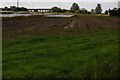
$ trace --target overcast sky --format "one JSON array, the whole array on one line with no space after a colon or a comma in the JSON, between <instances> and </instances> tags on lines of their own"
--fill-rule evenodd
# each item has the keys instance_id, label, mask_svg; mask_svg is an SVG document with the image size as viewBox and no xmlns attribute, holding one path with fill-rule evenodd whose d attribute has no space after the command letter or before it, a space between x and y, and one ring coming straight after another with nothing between
<instances>
[{"instance_id":1,"label":"overcast sky","mask_svg":"<svg viewBox=\"0 0 120 80\"><path fill-rule=\"evenodd\" d=\"M107 9L111 9L115 7L118 7L118 3L120 0L19 0L20 3L19 4L20 7L35 8L50 8L54 6L57 6L62 8L69 9L71 6L73 2L75 2L79 4L80 8L86 8L88 10L94 9L99 2L102 6L103 11L105 11ZM0 7L4 7L7 6L8 7L12 5L16 6L16 4L17 0L0 0Z\"/></svg>"},{"instance_id":2,"label":"overcast sky","mask_svg":"<svg viewBox=\"0 0 120 80\"><path fill-rule=\"evenodd\" d=\"M120 0L20 0L18 1L25 2L118 2ZM14 2L18 0L0 0L0 1L5 2Z\"/></svg>"}]
</instances>

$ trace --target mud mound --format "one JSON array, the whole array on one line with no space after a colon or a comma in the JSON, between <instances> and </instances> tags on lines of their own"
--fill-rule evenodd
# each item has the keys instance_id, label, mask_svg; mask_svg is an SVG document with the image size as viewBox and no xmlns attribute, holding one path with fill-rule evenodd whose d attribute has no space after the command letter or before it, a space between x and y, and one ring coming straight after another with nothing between
<instances>
[{"instance_id":1,"label":"mud mound","mask_svg":"<svg viewBox=\"0 0 120 80\"><path fill-rule=\"evenodd\" d=\"M102 20L96 17L90 16L85 16L83 17L76 17L78 18L74 20L76 21L72 24L74 24L74 28L76 28L82 31L83 32L89 32L93 31L100 30L113 29L118 27L118 24L111 22L110 22L106 20Z\"/></svg>"}]
</instances>

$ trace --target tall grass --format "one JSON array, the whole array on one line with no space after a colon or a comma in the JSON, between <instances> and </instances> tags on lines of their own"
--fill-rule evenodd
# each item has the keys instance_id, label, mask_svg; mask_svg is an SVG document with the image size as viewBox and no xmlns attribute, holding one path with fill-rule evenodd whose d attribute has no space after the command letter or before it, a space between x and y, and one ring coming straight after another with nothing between
<instances>
[{"instance_id":1,"label":"tall grass","mask_svg":"<svg viewBox=\"0 0 120 80\"><path fill-rule=\"evenodd\" d=\"M49 36L51 35L45 36L37 36L25 39L21 39L5 40L3 42L3 78L52 78L65 78L69 79L70 78L80 78L84 79L87 78L116 78L118 77L117 73L118 67L118 35L117 31L112 31L108 32L102 32L94 33L87 35L82 35L62 36Z\"/></svg>"}]
</instances>

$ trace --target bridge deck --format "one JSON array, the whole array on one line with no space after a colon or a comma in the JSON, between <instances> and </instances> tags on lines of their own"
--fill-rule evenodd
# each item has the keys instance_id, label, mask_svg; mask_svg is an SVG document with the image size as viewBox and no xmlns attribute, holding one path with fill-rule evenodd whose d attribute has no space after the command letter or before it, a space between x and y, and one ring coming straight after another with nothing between
<instances>
[{"instance_id":1,"label":"bridge deck","mask_svg":"<svg viewBox=\"0 0 120 80\"><path fill-rule=\"evenodd\" d=\"M50 9L27 9L30 10L52 10Z\"/></svg>"}]
</instances>

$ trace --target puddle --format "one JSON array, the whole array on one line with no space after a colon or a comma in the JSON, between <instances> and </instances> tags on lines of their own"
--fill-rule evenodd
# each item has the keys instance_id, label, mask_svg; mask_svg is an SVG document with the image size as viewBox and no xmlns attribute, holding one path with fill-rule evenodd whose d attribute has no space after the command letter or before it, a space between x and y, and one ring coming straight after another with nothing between
<instances>
[{"instance_id":1,"label":"puddle","mask_svg":"<svg viewBox=\"0 0 120 80\"><path fill-rule=\"evenodd\" d=\"M71 17L75 15L60 15L62 14L58 15L54 15L53 14L49 15L43 15L46 17Z\"/></svg>"},{"instance_id":2,"label":"puddle","mask_svg":"<svg viewBox=\"0 0 120 80\"><path fill-rule=\"evenodd\" d=\"M42 14L0 14L0 17L13 17L22 16L26 16L39 15L44 15Z\"/></svg>"}]
</instances>

